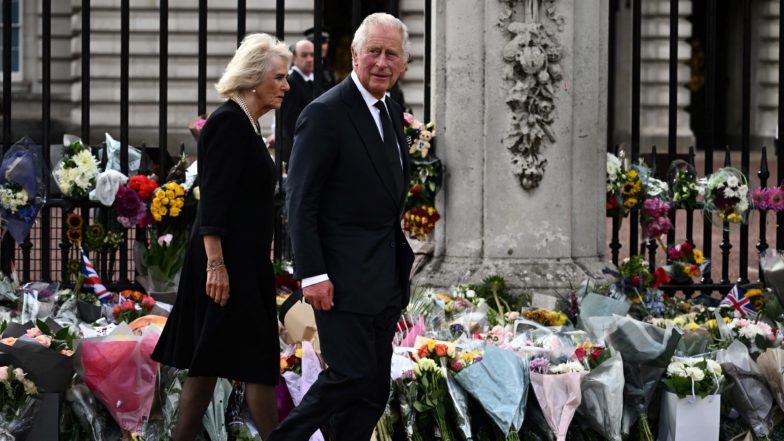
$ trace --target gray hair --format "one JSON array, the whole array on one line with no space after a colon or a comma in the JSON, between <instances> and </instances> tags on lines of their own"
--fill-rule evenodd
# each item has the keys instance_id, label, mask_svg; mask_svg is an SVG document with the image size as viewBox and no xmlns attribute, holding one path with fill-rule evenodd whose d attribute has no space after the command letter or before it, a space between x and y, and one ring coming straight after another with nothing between
<instances>
[{"instance_id":1,"label":"gray hair","mask_svg":"<svg viewBox=\"0 0 784 441\"><path fill-rule=\"evenodd\" d=\"M364 46L371 25L381 26L394 28L400 32L403 46L403 53L401 59L407 60L410 53L410 48L409 35L407 27L401 20L387 13L374 13L366 17L355 32L351 47L358 55Z\"/></svg>"},{"instance_id":2,"label":"gray hair","mask_svg":"<svg viewBox=\"0 0 784 441\"><path fill-rule=\"evenodd\" d=\"M291 61L292 55L285 43L279 41L270 35L262 33L248 34L242 41L215 87L219 94L226 98L230 97L243 90L251 89L264 80L271 67L271 60L276 56L282 58L287 66Z\"/></svg>"}]
</instances>

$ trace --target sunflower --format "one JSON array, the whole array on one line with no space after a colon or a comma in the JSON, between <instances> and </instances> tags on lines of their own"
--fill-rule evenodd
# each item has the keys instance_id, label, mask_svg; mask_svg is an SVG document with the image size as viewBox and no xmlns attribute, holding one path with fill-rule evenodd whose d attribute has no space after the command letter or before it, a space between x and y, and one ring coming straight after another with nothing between
<instances>
[{"instance_id":1,"label":"sunflower","mask_svg":"<svg viewBox=\"0 0 784 441\"><path fill-rule=\"evenodd\" d=\"M66 233L66 236L70 242L76 242L81 241L82 237L82 233L80 229L68 229Z\"/></svg>"},{"instance_id":2,"label":"sunflower","mask_svg":"<svg viewBox=\"0 0 784 441\"><path fill-rule=\"evenodd\" d=\"M88 240L102 241L105 235L105 231L104 227L100 224L93 224L87 227L86 236Z\"/></svg>"},{"instance_id":3,"label":"sunflower","mask_svg":"<svg viewBox=\"0 0 784 441\"><path fill-rule=\"evenodd\" d=\"M69 230L77 229L81 229L83 225L83 220L82 216L73 212L69 212L66 217L66 223Z\"/></svg>"},{"instance_id":4,"label":"sunflower","mask_svg":"<svg viewBox=\"0 0 784 441\"><path fill-rule=\"evenodd\" d=\"M71 274L77 274L80 272L81 268L81 262L76 259L72 259L68 261L67 266L67 271Z\"/></svg>"}]
</instances>

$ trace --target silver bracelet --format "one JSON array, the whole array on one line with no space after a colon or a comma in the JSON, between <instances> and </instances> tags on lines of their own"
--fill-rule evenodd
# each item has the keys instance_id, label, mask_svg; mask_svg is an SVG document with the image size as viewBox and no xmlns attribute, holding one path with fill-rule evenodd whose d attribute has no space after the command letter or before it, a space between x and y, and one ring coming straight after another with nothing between
<instances>
[{"instance_id":1,"label":"silver bracelet","mask_svg":"<svg viewBox=\"0 0 784 441\"><path fill-rule=\"evenodd\" d=\"M217 269L225 267L224 259L220 259L217 263L207 263L206 270L206 272L209 272L217 270Z\"/></svg>"}]
</instances>

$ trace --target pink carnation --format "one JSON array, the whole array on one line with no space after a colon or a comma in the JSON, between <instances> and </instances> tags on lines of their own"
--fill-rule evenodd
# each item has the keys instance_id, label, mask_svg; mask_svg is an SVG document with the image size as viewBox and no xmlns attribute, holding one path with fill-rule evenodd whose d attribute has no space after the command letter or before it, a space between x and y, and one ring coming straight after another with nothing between
<instances>
[{"instance_id":1,"label":"pink carnation","mask_svg":"<svg viewBox=\"0 0 784 441\"><path fill-rule=\"evenodd\" d=\"M37 327L33 327L26 330L26 335L31 338L35 338L43 334Z\"/></svg>"}]
</instances>

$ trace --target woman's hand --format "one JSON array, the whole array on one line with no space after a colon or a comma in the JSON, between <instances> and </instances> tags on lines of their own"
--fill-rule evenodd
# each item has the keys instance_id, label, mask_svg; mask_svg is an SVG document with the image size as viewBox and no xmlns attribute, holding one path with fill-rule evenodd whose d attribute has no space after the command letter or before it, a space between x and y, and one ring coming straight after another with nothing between
<instances>
[{"instance_id":1,"label":"woman's hand","mask_svg":"<svg viewBox=\"0 0 784 441\"><path fill-rule=\"evenodd\" d=\"M209 297L213 299L214 302L220 304L220 306L224 306L227 302L229 298L229 280L228 273L225 266L221 266L213 270L207 272L206 292Z\"/></svg>"}]
</instances>

